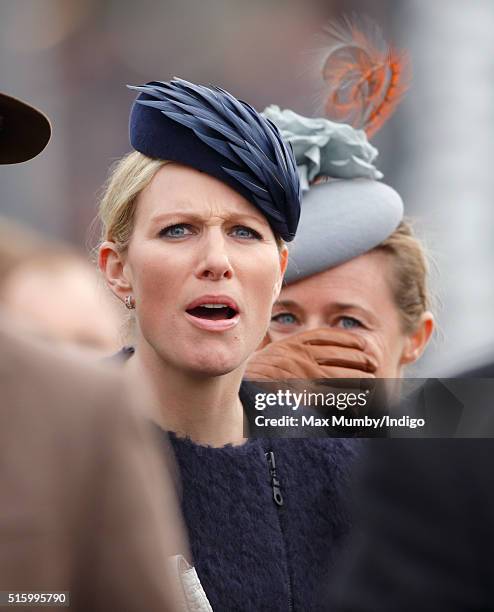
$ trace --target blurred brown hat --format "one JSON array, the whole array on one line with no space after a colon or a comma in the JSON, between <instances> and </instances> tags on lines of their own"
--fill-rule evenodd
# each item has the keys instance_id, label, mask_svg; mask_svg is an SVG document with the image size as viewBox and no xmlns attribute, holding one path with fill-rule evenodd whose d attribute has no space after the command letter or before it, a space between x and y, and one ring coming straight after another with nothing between
<instances>
[{"instance_id":1,"label":"blurred brown hat","mask_svg":"<svg viewBox=\"0 0 494 612\"><path fill-rule=\"evenodd\" d=\"M37 155L44 149L50 138L51 132L51 126L47 117L37 109L19 100L4 94L0 92L0 164L11 164L23 162L31 159Z\"/></svg>"}]
</instances>

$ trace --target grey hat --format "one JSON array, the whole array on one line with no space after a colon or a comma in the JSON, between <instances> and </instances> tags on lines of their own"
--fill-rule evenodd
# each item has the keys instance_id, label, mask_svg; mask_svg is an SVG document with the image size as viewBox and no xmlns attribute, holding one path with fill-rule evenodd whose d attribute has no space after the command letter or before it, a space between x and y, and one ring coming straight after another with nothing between
<instances>
[{"instance_id":1,"label":"grey hat","mask_svg":"<svg viewBox=\"0 0 494 612\"><path fill-rule=\"evenodd\" d=\"M355 129L349 125L333 122L323 118L313 119L301 116L289 110L282 110L276 106L270 106L263 112L280 130L283 137L292 145L301 179L303 194L300 220L296 237L289 247L290 258L284 280L290 284L343 263L367 252L389 237L398 226L403 216L403 203L399 194L389 186L378 181L382 176L373 163L379 152L368 141L364 131ZM321 178L330 180L318 182Z\"/></svg>"},{"instance_id":2,"label":"grey hat","mask_svg":"<svg viewBox=\"0 0 494 612\"><path fill-rule=\"evenodd\" d=\"M333 180L312 186L304 195L297 235L289 247L289 259L288 266L284 279L286 283L290 284L343 263L371 250L392 234L403 218L403 203L399 194L389 186L374 180L362 178Z\"/></svg>"}]
</instances>

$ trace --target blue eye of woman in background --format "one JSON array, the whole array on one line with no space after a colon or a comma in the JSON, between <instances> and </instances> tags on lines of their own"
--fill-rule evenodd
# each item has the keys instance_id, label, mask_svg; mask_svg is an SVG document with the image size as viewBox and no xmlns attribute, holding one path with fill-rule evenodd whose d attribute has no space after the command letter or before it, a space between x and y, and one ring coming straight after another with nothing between
<instances>
[{"instance_id":1,"label":"blue eye of woman in background","mask_svg":"<svg viewBox=\"0 0 494 612\"><path fill-rule=\"evenodd\" d=\"M276 322L282 325L294 325L298 323L297 317L291 313L287 312L283 312L272 316L271 320Z\"/></svg>"},{"instance_id":2,"label":"blue eye of woman in background","mask_svg":"<svg viewBox=\"0 0 494 612\"><path fill-rule=\"evenodd\" d=\"M358 320L353 317L347 316L343 316L339 318L338 325L336 326L341 327L344 329L352 329L359 328L363 327L362 323Z\"/></svg>"}]
</instances>

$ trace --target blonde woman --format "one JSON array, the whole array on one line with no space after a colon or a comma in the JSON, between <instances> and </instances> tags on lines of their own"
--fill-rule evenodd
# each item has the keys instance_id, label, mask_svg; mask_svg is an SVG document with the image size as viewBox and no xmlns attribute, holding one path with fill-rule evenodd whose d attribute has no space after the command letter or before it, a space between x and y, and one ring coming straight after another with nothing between
<instances>
[{"instance_id":1,"label":"blonde woman","mask_svg":"<svg viewBox=\"0 0 494 612\"><path fill-rule=\"evenodd\" d=\"M98 260L111 291L135 314L134 345L122 352L125 370L143 378L158 395L156 410L164 437L169 430L181 474L182 505L197 573L214 610L280 610L314 610L316 594L326 568L349 525L343 493L356 446L350 441L328 440L245 439L244 412L253 402L253 386L242 382L247 362L268 330L272 307L279 294L287 260L286 242L294 238L299 216L299 182L291 150L282 140L276 128L250 107L221 89L174 80L170 83L153 82L143 87L131 113L130 132L133 151L116 165L99 208L104 232Z\"/></svg>"}]
</instances>

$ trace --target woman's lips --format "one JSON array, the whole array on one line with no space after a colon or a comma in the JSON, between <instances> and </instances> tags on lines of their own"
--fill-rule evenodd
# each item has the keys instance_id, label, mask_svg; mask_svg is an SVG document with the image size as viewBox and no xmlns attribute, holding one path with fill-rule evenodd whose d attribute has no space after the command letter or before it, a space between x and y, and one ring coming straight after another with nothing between
<instances>
[{"instance_id":1,"label":"woman's lips","mask_svg":"<svg viewBox=\"0 0 494 612\"><path fill-rule=\"evenodd\" d=\"M187 312L188 311L206 304L218 305L222 304L227 306L233 309L238 313L240 310L236 302L231 297L224 295L204 295L195 299L190 303L186 307Z\"/></svg>"},{"instance_id":2,"label":"woman's lips","mask_svg":"<svg viewBox=\"0 0 494 612\"><path fill-rule=\"evenodd\" d=\"M192 315L185 311L185 316L189 322L200 329L211 331L225 331L231 329L237 325L240 319L240 315L237 313L234 317L227 319L220 319L216 320L212 319L200 318Z\"/></svg>"},{"instance_id":3,"label":"woman's lips","mask_svg":"<svg viewBox=\"0 0 494 612\"><path fill-rule=\"evenodd\" d=\"M198 328L210 331L224 331L232 328L236 326L240 318L239 310L238 306L234 300L228 296L222 295L204 295L192 301L186 308L185 314L187 319Z\"/></svg>"}]
</instances>

